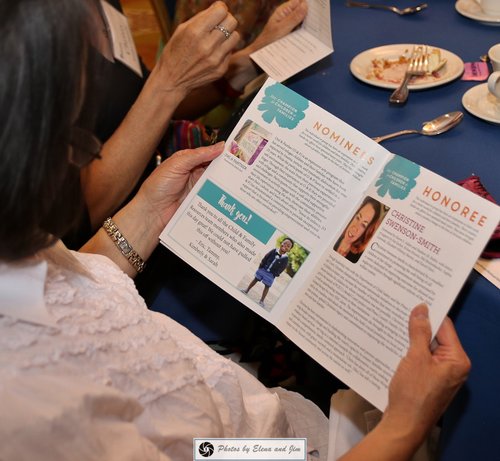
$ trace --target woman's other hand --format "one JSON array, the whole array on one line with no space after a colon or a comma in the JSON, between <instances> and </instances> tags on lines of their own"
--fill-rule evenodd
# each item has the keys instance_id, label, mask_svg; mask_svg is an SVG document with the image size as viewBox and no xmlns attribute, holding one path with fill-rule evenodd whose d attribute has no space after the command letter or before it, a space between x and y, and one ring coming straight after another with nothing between
<instances>
[{"instance_id":1,"label":"woman's other hand","mask_svg":"<svg viewBox=\"0 0 500 461\"><path fill-rule=\"evenodd\" d=\"M162 231L183 200L204 171L207 165L223 151L223 142L215 145L177 152L155 169L142 185L135 197L123 208L113 216L113 220L137 253L141 256L143 260L147 260L157 245L159 236ZM104 230L100 228L93 238L82 247L80 251L101 254L109 257L128 274L133 277L138 273L120 252Z\"/></svg>"},{"instance_id":2,"label":"woman's other hand","mask_svg":"<svg viewBox=\"0 0 500 461\"><path fill-rule=\"evenodd\" d=\"M210 162L223 152L224 142L213 145L177 152L158 166L143 184L134 200L140 200L143 204L144 212L157 217L162 229L168 222L186 196L203 173Z\"/></svg>"},{"instance_id":3,"label":"woman's other hand","mask_svg":"<svg viewBox=\"0 0 500 461\"><path fill-rule=\"evenodd\" d=\"M166 45L158 62L152 72L151 77L155 78L163 91L170 92L183 92L182 98L195 88L199 87L218 79L224 75L227 70L230 56L240 39L239 34L235 30L238 22L229 12L226 5L218 0L209 7L178 26L171 38ZM225 33L215 27L220 25L231 34L227 39Z\"/></svg>"}]
</instances>

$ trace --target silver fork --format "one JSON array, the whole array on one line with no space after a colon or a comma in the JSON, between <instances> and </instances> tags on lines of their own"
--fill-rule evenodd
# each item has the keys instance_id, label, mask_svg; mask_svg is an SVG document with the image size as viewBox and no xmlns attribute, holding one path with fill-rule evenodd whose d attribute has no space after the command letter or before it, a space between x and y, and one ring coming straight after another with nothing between
<instances>
[{"instance_id":1,"label":"silver fork","mask_svg":"<svg viewBox=\"0 0 500 461\"><path fill-rule=\"evenodd\" d=\"M408 84L411 78L415 76L421 76L425 74L429 67L427 46L414 46L405 75L400 85L390 96L389 101L391 104L402 105L406 103L409 93Z\"/></svg>"}]
</instances>

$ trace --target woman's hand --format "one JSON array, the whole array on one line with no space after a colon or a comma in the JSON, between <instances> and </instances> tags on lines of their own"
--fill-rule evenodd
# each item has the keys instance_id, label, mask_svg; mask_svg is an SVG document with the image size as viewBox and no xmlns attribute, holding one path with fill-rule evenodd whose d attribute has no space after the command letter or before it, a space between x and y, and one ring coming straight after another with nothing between
<instances>
[{"instance_id":1,"label":"woman's hand","mask_svg":"<svg viewBox=\"0 0 500 461\"><path fill-rule=\"evenodd\" d=\"M176 153L157 167L143 184L134 198L112 218L122 233L143 260L147 260L157 245L159 236L161 232L188 193L204 171L207 164L223 152L223 143L196 149L180 151ZM91 253L98 253L109 257L127 273L132 277L136 276L136 271L128 261L120 252L101 227L93 238L82 247L80 251Z\"/></svg>"},{"instance_id":2,"label":"woman's hand","mask_svg":"<svg viewBox=\"0 0 500 461\"><path fill-rule=\"evenodd\" d=\"M395 430L400 432L406 430L411 431L413 437L417 436L423 439L431 427L436 423L466 379L471 366L470 361L462 347L450 318L445 318L436 336L437 346L432 352L430 347L431 331L427 306L422 304L415 307L411 313L409 325L410 346L406 355L401 361L391 382L389 390L389 404L384 414L383 421Z\"/></svg>"},{"instance_id":3,"label":"woman's hand","mask_svg":"<svg viewBox=\"0 0 500 461\"><path fill-rule=\"evenodd\" d=\"M185 96L193 89L218 79L223 76L227 69L230 56L240 39L239 34L235 30L238 21L229 13L226 5L222 1L217 1L208 8L194 16L189 20L179 25L166 45L158 62L154 69L150 78L156 79L158 87L165 91L183 91ZM213 28L219 24L231 34L226 40L225 33Z\"/></svg>"},{"instance_id":4,"label":"woman's hand","mask_svg":"<svg viewBox=\"0 0 500 461\"><path fill-rule=\"evenodd\" d=\"M166 225L181 203L205 170L206 166L223 151L224 143L221 142L217 144L190 150L185 150L177 152L158 166L143 184L134 200L141 200L144 204L146 213L156 216L159 220L162 228Z\"/></svg>"},{"instance_id":5,"label":"woman's hand","mask_svg":"<svg viewBox=\"0 0 500 461\"><path fill-rule=\"evenodd\" d=\"M410 346L406 355L401 361L389 386L389 402L381 421L365 438L341 458L342 461L356 461L383 460L400 461L410 459L422 443L430 430L442 414L460 387L466 380L470 367L470 362L461 345L450 318L445 318L436 336L438 345L432 352L430 347L431 331L427 306L422 304L415 307L410 316L409 326Z\"/></svg>"}]
</instances>

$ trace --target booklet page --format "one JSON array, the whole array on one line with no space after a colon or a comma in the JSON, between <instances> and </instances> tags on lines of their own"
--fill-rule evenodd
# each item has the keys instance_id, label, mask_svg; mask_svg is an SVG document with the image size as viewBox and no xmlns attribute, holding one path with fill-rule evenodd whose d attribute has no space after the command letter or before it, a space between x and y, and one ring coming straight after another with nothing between
<instances>
[{"instance_id":1,"label":"booklet page","mask_svg":"<svg viewBox=\"0 0 500 461\"><path fill-rule=\"evenodd\" d=\"M391 155L388 151L340 120L284 86L269 79L258 94L226 142L225 151L207 170L160 237L162 242L209 278L249 307L271 321L276 321L310 270L321 256L332 235L338 232L339 225ZM274 280L260 281L248 289L260 267L265 257L271 250L278 249L286 236L295 243L287 255L289 262L286 270L278 274L275 266ZM270 286L263 300L262 295L266 286Z\"/></svg>"},{"instance_id":2,"label":"booklet page","mask_svg":"<svg viewBox=\"0 0 500 461\"><path fill-rule=\"evenodd\" d=\"M292 301L283 319L282 331L329 370L381 410L386 407L389 382L408 346L407 326L410 310L419 303L424 302L429 306L431 323L434 335L445 316L500 218L499 207L427 170L401 157L394 156L384 167L379 177L367 188L365 196L348 219L340 234L335 235L323 257L297 297ZM350 245L350 251L341 251L350 235L356 234L360 219L369 219L374 214L375 219L373 228L367 228L367 238L357 247Z\"/></svg>"}]
</instances>

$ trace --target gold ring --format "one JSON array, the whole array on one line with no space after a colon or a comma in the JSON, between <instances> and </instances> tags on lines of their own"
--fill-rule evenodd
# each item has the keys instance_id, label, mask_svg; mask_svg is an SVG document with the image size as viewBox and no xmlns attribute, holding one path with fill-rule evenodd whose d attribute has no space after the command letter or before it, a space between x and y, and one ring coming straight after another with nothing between
<instances>
[{"instance_id":1,"label":"gold ring","mask_svg":"<svg viewBox=\"0 0 500 461\"><path fill-rule=\"evenodd\" d=\"M214 29L218 30L223 33L226 39L229 39L231 35L231 34L226 28L219 24L214 27Z\"/></svg>"}]
</instances>

